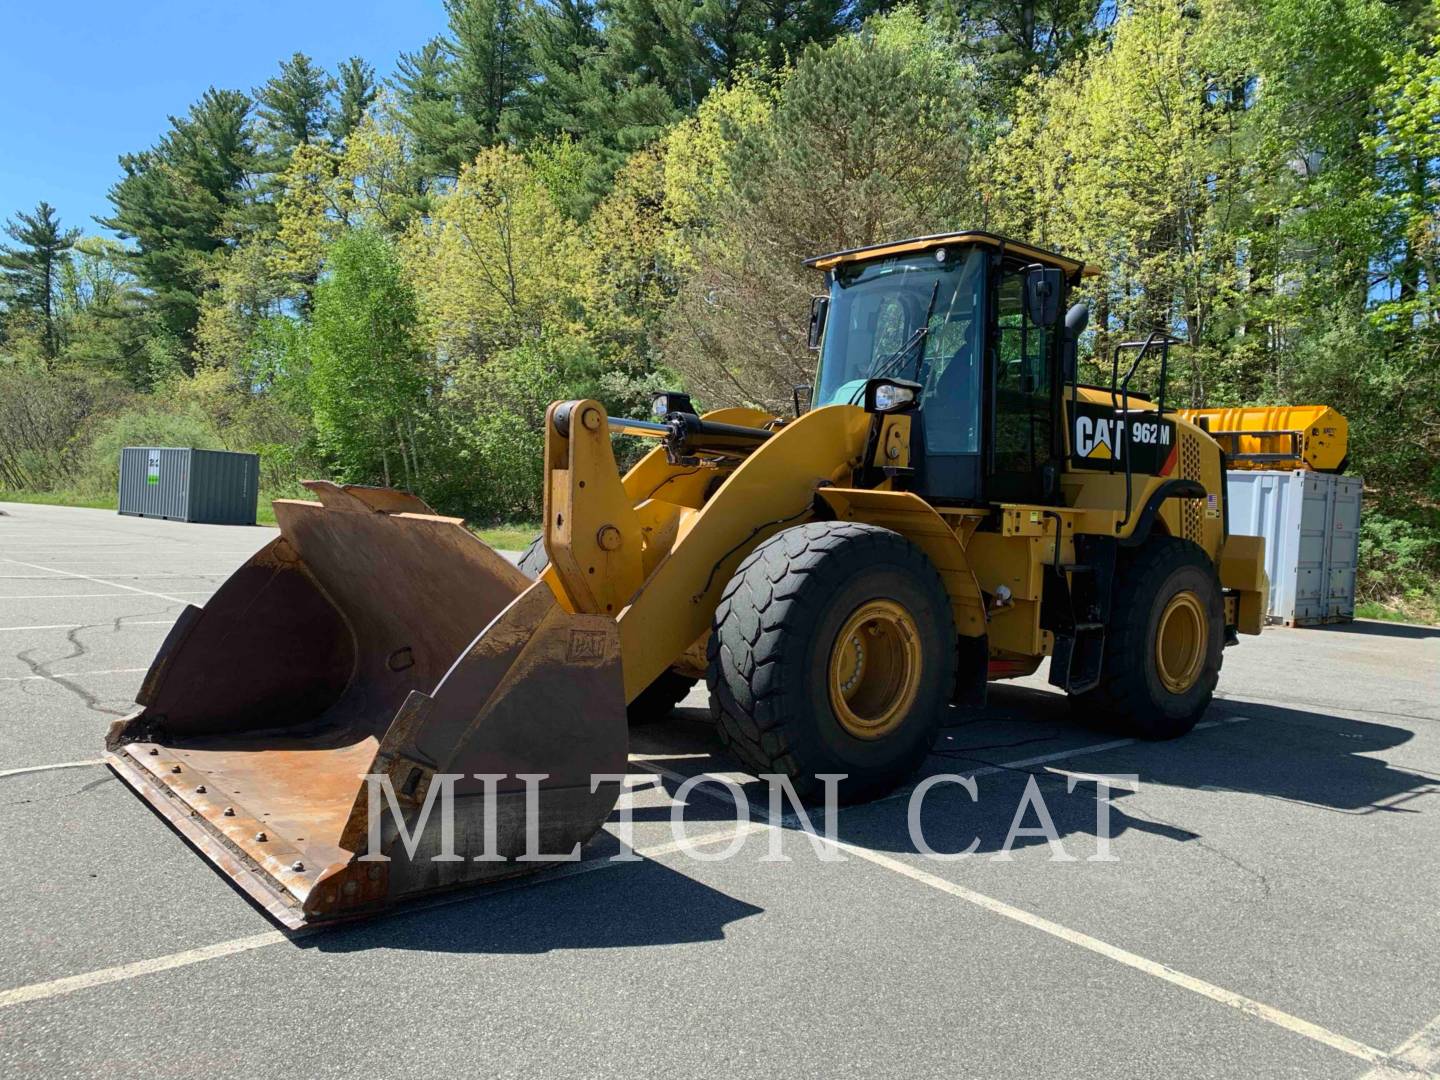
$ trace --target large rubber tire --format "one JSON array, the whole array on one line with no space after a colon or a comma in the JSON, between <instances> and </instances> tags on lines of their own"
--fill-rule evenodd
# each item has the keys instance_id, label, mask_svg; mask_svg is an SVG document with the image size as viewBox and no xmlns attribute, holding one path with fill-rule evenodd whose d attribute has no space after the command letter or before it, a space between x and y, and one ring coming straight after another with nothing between
<instances>
[{"instance_id":1,"label":"large rubber tire","mask_svg":"<svg viewBox=\"0 0 1440 1080\"><path fill-rule=\"evenodd\" d=\"M787 775L802 798L824 791L816 774L846 774L837 786L841 801L861 801L887 792L913 773L930 751L951 695L956 669L956 634L946 590L932 563L920 549L896 532L862 523L813 522L785 530L760 545L740 564L717 605L708 651L707 683L720 736L733 753L755 772ZM912 619L919 645L918 691L898 726L874 738L859 738L843 727L831 701L829 672L832 649L850 617L875 600L895 603Z\"/></svg>"},{"instance_id":2,"label":"large rubber tire","mask_svg":"<svg viewBox=\"0 0 1440 1080\"><path fill-rule=\"evenodd\" d=\"M1224 633L1223 599L1214 564L1200 547L1188 541L1156 535L1117 568L1099 685L1090 691L1072 696L1072 706L1089 720L1144 739L1170 739L1190 732L1212 701L1223 657ZM1206 617L1204 655L1197 678L1184 693L1171 692L1162 681L1156 643L1162 615L1177 595L1189 591L1200 601Z\"/></svg>"},{"instance_id":3,"label":"large rubber tire","mask_svg":"<svg viewBox=\"0 0 1440 1080\"><path fill-rule=\"evenodd\" d=\"M627 706L627 720L630 726L642 726L667 720L672 716L676 705L685 698L699 680L666 669ZM544 548L543 537L536 537L525 550L517 564L520 570L533 580L538 578L548 565L548 556Z\"/></svg>"},{"instance_id":4,"label":"large rubber tire","mask_svg":"<svg viewBox=\"0 0 1440 1080\"><path fill-rule=\"evenodd\" d=\"M548 565L548 556L543 543L543 536L537 536L526 548L517 563L518 568L532 580L536 580Z\"/></svg>"}]
</instances>

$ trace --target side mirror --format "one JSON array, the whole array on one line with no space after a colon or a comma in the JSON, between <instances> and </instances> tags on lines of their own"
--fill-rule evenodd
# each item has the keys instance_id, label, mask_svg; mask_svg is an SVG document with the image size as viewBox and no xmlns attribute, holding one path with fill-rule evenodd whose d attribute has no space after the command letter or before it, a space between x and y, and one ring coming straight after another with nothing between
<instances>
[{"instance_id":1,"label":"side mirror","mask_svg":"<svg viewBox=\"0 0 1440 1080\"><path fill-rule=\"evenodd\" d=\"M1062 381L1069 383L1076 382L1078 375L1078 340L1088 324L1089 310L1085 304L1077 303L1066 312L1062 342Z\"/></svg>"},{"instance_id":2,"label":"side mirror","mask_svg":"<svg viewBox=\"0 0 1440 1080\"><path fill-rule=\"evenodd\" d=\"M1036 265L1027 268L1025 279L1024 302L1025 314L1033 324L1045 327L1054 326L1059 316L1059 306L1063 292L1063 274L1059 269Z\"/></svg>"},{"instance_id":3,"label":"side mirror","mask_svg":"<svg viewBox=\"0 0 1440 1080\"><path fill-rule=\"evenodd\" d=\"M813 386L803 384L794 386L792 390L795 417L797 418L810 408L813 396Z\"/></svg>"},{"instance_id":4,"label":"side mirror","mask_svg":"<svg viewBox=\"0 0 1440 1080\"><path fill-rule=\"evenodd\" d=\"M812 351L819 351L828 315L829 296L814 296L811 302L808 335L808 348Z\"/></svg>"}]
</instances>

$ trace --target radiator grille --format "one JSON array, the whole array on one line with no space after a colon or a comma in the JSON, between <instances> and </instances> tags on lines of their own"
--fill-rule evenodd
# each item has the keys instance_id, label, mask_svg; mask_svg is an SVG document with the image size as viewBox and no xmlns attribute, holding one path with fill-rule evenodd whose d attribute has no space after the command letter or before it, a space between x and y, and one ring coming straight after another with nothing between
<instances>
[{"instance_id":1,"label":"radiator grille","mask_svg":"<svg viewBox=\"0 0 1440 1080\"><path fill-rule=\"evenodd\" d=\"M1181 499L1181 512L1182 534L1185 539L1198 543L1203 542L1203 508L1204 500L1192 498ZM1181 478L1200 481L1201 477L1201 453L1198 439L1188 435L1182 435L1180 449Z\"/></svg>"}]
</instances>

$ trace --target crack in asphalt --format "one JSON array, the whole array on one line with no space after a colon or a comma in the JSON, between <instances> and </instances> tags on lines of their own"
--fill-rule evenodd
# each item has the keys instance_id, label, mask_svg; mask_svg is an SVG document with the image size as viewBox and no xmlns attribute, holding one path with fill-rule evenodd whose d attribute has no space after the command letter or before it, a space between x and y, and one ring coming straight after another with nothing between
<instances>
[{"instance_id":1,"label":"crack in asphalt","mask_svg":"<svg viewBox=\"0 0 1440 1080\"><path fill-rule=\"evenodd\" d=\"M175 609L173 604L161 610L117 616L108 623L102 622L77 626L66 632L66 638L74 651L43 662L33 658L39 647L23 649L15 654L15 658L27 667L33 676L61 687L80 699L88 710L107 716L120 717L125 715L125 711L108 708L101 703L103 699L87 690L80 684L62 675L53 674L48 670L51 666L82 658L89 654L89 647L79 639L83 632L108 627L113 634L123 629L123 621L148 617L169 615Z\"/></svg>"},{"instance_id":2,"label":"crack in asphalt","mask_svg":"<svg viewBox=\"0 0 1440 1080\"><path fill-rule=\"evenodd\" d=\"M1263 899L1268 900L1274 889L1267 875L1228 853L1218 846L1204 839L1201 835L1173 822L1141 810L1131 798L1115 806L1124 816L1133 817L1181 833L1187 834L1189 838L1186 842L1193 843L1202 850L1232 865L1243 873L1256 879L1260 884ZM981 758L954 754L957 759L975 762L1001 771L1034 776L1038 781L1065 782L1068 794L1069 784L1069 775L1044 769L1039 770L989 761ZM1129 793L1132 797L1140 794L1138 789Z\"/></svg>"},{"instance_id":3,"label":"crack in asphalt","mask_svg":"<svg viewBox=\"0 0 1440 1080\"><path fill-rule=\"evenodd\" d=\"M103 785L114 781L116 777L112 774L108 774L76 789L43 796L35 796L0 802L0 807L10 807L45 802L52 802L81 796Z\"/></svg>"}]
</instances>

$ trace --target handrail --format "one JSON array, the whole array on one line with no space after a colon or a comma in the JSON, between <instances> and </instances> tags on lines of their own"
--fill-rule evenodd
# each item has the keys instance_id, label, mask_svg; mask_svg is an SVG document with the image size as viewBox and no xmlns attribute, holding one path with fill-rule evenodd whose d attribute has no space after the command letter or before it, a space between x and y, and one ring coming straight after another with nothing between
<instances>
[{"instance_id":1,"label":"handrail","mask_svg":"<svg viewBox=\"0 0 1440 1080\"><path fill-rule=\"evenodd\" d=\"M1169 347L1173 344L1184 344L1180 340L1154 329L1143 341L1129 341L1118 343L1112 353L1112 376L1110 392L1113 404L1118 392L1122 404L1114 412L1117 419L1116 439L1119 444L1108 470L1113 476L1117 458L1123 457L1125 476L1125 514L1117 526L1117 531L1124 528L1131 520L1133 508L1133 469L1130 451L1123 446L1129 433L1130 382L1137 372L1141 362L1153 345L1160 345L1161 365L1158 396L1153 400L1157 413L1163 417L1165 410L1165 392L1167 388ZM1120 352L1127 349L1136 349L1136 354L1122 381L1119 377Z\"/></svg>"}]
</instances>

